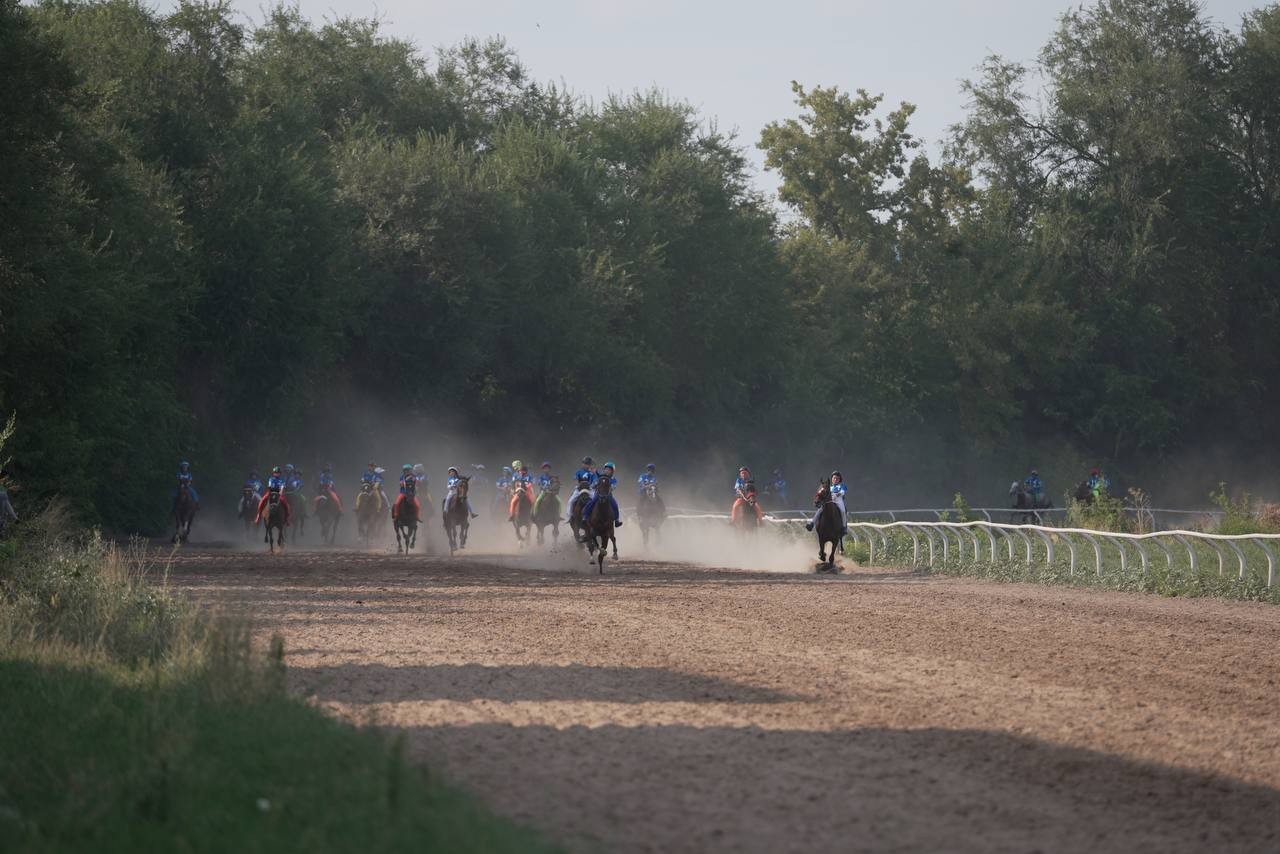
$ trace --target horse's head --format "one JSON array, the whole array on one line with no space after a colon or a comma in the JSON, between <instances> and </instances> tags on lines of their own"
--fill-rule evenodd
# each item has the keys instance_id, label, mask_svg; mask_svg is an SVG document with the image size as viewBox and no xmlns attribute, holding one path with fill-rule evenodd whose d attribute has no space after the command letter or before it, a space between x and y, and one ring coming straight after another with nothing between
<instances>
[{"instance_id":1,"label":"horse's head","mask_svg":"<svg viewBox=\"0 0 1280 854\"><path fill-rule=\"evenodd\" d=\"M458 498L466 498L468 494L469 486L472 476L460 476L455 486Z\"/></svg>"},{"instance_id":2,"label":"horse's head","mask_svg":"<svg viewBox=\"0 0 1280 854\"><path fill-rule=\"evenodd\" d=\"M268 499L268 503L270 506L274 506L278 504L281 498L280 491L275 489L272 489L269 494Z\"/></svg>"},{"instance_id":3,"label":"horse's head","mask_svg":"<svg viewBox=\"0 0 1280 854\"><path fill-rule=\"evenodd\" d=\"M602 477L597 480L596 489L598 496L607 496L611 495L612 484L610 478Z\"/></svg>"},{"instance_id":4,"label":"horse's head","mask_svg":"<svg viewBox=\"0 0 1280 854\"><path fill-rule=\"evenodd\" d=\"M252 487L246 486L242 488L242 495L247 498L253 496L253 491Z\"/></svg>"},{"instance_id":5,"label":"horse's head","mask_svg":"<svg viewBox=\"0 0 1280 854\"><path fill-rule=\"evenodd\" d=\"M830 479L820 479L818 483L818 488L815 494L815 501L819 503L824 503L831 500Z\"/></svg>"},{"instance_id":6,"label":"horse's head","mask_svg":"<svg viewBox=\"0 0 1280 854\"><path fill-rule=\"evenodd\" d=\"M1012 482L1009 491L1009 495L1020 495L1024 490L1024 485L1022 481L1016 481Z\"/></svg>"},{"instance_id":7,"label":"horse's head","mask_svg":"<svg viewBox=\"0 0 1280 854\"><path fill-rule=\"evenodd\" d=\"M658 487L656 483L649 482L645 485L644 492L647 498L651 500L656 500L658 496Z\"/></svg>"},{"instance_id":8,"label":"horse's head","mask_svg":"<svg viewBox=\"0 0 1280 854\"><path fill-rule=\"evenodd\" d=\"M362 483L360 490L361 494L367 495L372 493L374 490L374 485L371 481L367 481Z\"/></svg>"},{"instance_id":9,"label":"horse's head","mask_svg":"<svg viewBox=\"0 0 1280 854\"><path fill-rule=\"evenodd\" d=\"M747 501L751 503L755 502L757 495L757 489L754 481L748 481L745 485L743 491Z\"/></svg>"},{"instance_id":10,"label":"horse's head","mask_svg":"<svg viewBox=\"0 0 1280 854\"><path fill-rule=\"evenodd\" d=\"M561 486L559 477L552 475L550 478L547 491L553 494L558 494Z\"/></svg>"}]
</instances>

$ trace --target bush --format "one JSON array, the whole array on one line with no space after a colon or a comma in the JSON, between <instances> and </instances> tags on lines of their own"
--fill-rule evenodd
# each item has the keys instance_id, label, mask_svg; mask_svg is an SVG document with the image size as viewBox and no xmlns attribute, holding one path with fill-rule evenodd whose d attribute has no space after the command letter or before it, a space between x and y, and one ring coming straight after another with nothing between
<instances>
[{"instance_id":1,"label":"bush","mask_svg":"<svg viewBox=\"0 0 1280 854\"><path fill-rule=\"evenodd\" d=\"M1217 528L1217 533L1228 535L1239 535L1259 533L1280 533L1280 509L1273 505L1264 505L1255 512L1253 502L1248 492L1243 492L1235 499L1230 498L1225 482L1220 482L1217 492L1210 492L1210 499L1224 512Z\"/></svg>"}]
</instances>

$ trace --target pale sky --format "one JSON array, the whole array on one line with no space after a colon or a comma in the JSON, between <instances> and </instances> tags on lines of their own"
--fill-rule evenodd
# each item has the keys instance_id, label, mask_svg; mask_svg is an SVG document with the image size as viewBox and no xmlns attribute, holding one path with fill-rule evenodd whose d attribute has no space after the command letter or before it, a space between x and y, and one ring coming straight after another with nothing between
<instances>
[{"instance_id":1,"label":"pale sky","mask_svg":"<svg viewBox=\"0 0 1280 854\"><path fill-rule=\"evenodd\" d=\"M884 93L886 106L908 101L918 106L911 126L933 155L948 126L963 118L964 102L958 86L990 52L1031 65L1063 12L1077 4L1067 0L843 0L793 0L789 2L668 0L642 2L565 0L522 2L503 0L299 0L302 13L314 22L344 16L379 17L388 33L412 42L425 51L454 44L466 37L504 36L536 80L566 83L573 92L598 101L606 95L656 87L697 107L705 119L715 119L722 131L734 130L756 166L758 186L770 193L777 186L773 174L764 174L761 154L754 146L767 122L797 115L789 81ZM1242 14L1265 4L1262 0L1207 0L1202 7L1217 24L1237 30ZM262 21L263 0L232 0L252 21Z\"/></svg>"}]
</instances>

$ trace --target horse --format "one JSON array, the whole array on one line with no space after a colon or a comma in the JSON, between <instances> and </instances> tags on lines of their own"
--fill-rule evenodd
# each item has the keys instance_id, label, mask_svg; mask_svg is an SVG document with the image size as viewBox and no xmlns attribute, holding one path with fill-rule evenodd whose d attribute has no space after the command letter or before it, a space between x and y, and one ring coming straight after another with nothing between
<instances>
[{"instance_id":1,"label":"horse","mask_svg":"<svg viewBox=\"0 0 1280 854\"><path fill-rule=\"evenodd\" d=\"M552 475L547 489L539 497L534 506L533 521L537 534L537 543L541 545L545 543L544 529L551 525L554 541L558 543L558 527L561 521L561 503L559 498L560 484L559 477Z\"/></svg>"},{"instance_id":2,"label":"horse","mask_svg":"<svg viewBox=\"0 0 1280 854\"><path fill-rule=\"evenodd\" d=\"M393 508L392 513L397 545L397 551L407 554L416 546L416 538L419 519L419 510L416 498L416 492L412 478L406 478L405 491Z\"/></svg>"},{"instance_id":3,"label":"horse","mask_svg":"<svg viewBox=\"0 0 1280 854\"><path fill-rule=\"evenodd\" d=\"M636 510L638 522L643 538L643 545L647 548L649 543L650 531L652 531L656 541L660 536L660 529L666 517L665 505L659 495L657 483L647 483L642 491L638 500Z\"/></svg>"},{"instance_id":4,"label":"horse","mask_svg":"<svg viewBox=\"0 0 1280 854\"><path fill-rule=\"evenodd\" d=\"M1052 502L1043 497L1037 500L1023 481L1013 481L1010 487L1009 493L1013 498L1014 503L1012 508L1015 512L1010 514L1011 521L1026 524L1038 523L1040 519L1039 514L1035 511L1053 508Z\"/></svg>"},{"instance_id":5,"label":"horse","mask_svg":"<svg viewBox=\"0 0 1280 854\"><path fill-rule=\"evenodd\" d=\"M173 512L175 524L175 533L172 539L173 544L184 543L188 540L193 520L197 509L197 505L190 492L189 487L185 484L181 484L174 500Z\"/></svg>"},{"instance_id":6,"label":"horse","mask_svg":"<svg viewBox=\"0 0 1280 854\"><path fill-rule=\"evenodd\" d=\"M526 546L530 531L533 525L532 518L533 501L529 498L528 489L522 484L516 484L512 489L511 495L515 500L515 509L510 518L520 546Z\"/></svg>"},{"instance_id":7,"label":"horse","mask_svg":"<svg viewBox=\"0 0 1280 854\"><path fill-rule=\"evenodd\" d=\"M470 517L468 509L468 495L471 476L460 476L454 487L455 493L452 508L448 506L449 502L447 497L442 503L442 522L447 534L451 556L459 549L466 547L470 523Z\"/></svg>"},{"instance_id":8,"label":"horse","mask_svg":"<svg viewBox=\"0 0 1280 854\"><path fill-rule=\"evenodd\" d=\"M361 486L355 502L358 536L364 540L366 547L370 546L370 537L379 531L378 521L383 517L383 509L381 496L374 483L366 481Z\"/></svg>"},{"instance_id":9,"label":"horse","mask_svg":"<svg viewBox=\"0 0 1280 854\"><path fill-rule=\"evenodd\" d=\"M1082 481L1077 486L1073 494L1074 499L1078 502L1087 506L1093 505L1097 497L1096 493L1090 486L1088 481Z\"/></svg>"},{"instance_id":10,"label":"horse","mask_svg":"<svg viewBox=\"0 0 1280 854\"><path fill-rule=\"evenodd\" d=\"M743 497L746 505L738 515L738 519L733 524L742 535L752 535L756 533L760 525L760 518L756 511L757 501L757 491L753 481L749 481L742 490Z\"/></svg>"},{"instance_id":11,"label":"horse","mask_svg":"<svg viewBox=\"0 0 1280 854\"><path fill-rule=\"evenodd\" d=\"M597 493L595 503L584 527L587 533L586 541L589 553L595 556L600 574L603 574L603 563L605 559L608 544L612 543L614 560L618 559L615 522L616 518L610 498L611 490L611 481L606 477L600 477L596 484Z\"/></svg>"},{"instance_id":12,"label":"horse","mask_svg":"<svg viewBox=\"0 0 1280 854\"><path fill-rule=\"evenodd\" d=\"M335 544L338 525L341 519L342 511L327 489L321 487L314 500L314 512L319 520L321 528L321 540L323 544L331 545Z\"/></svg>"},{"instance_id":13,"label":"horse","mask_svg":"<svg viewBox=\"0 0 1280 854\"><path fill-rule=\"evenodd\" d=\"M268 542L270 553L275 554L277 542L282 551L285 544L285 528L288 523L291 508L287 504L287 499L283 499L280 492L273 490L268 495L263 521L265 529L264 541Z\"/></svg>"},{"instance_id":14,"label":"horse","mask_svg":"<svg viewBox=\"0 0 1280 854\"><path fill-rule=\"evenodd\" d=\"M578 482L577 497L571 502L569 520L570 530L576 543L584 546L586 542L585 533L585 524L582 517L585 508L591 497L591 486L589 480L583 479Z\"/></svg>"},{"instance_id":15,"label":"horse","mask_svg":"<svg viewBox=\"0 0 1280 854\"><path fill-rule=\"evenodd\" d=\"M261 496L255 493L252 487L244 487L238 506L237 518L243 521L246 539L251 539L253 532L257 510Z\"/></svg>"},{"instance_id":16,"label":"horse","mask_svg":"<svg viewBox=\"0 0 1280 854\"><path fill-rule=\"evenodd\" d=\"M284 493L285 500L289 503L291 520L296 526L295 535L300 538L305 532L305 526L307 515L307 502L305 496L299 491L286 489Z\"/></svg>"},{"instance_id":17,"label":"horse","mask_svg":"<svg viewBox=\"0 0 1280 854\"><path fill-rule=\"evenodd\" d=\"M826 571L835 572L835 555L838 548L843 555L843 520L839 505L832 500L829 480L825 479L819 481L819 487L815 497L815 505L820 508L815 529L819 546L819 561L826 563ZM829 558L826 550L826 543L831 543Z\"/></svg>"}]
</instances>

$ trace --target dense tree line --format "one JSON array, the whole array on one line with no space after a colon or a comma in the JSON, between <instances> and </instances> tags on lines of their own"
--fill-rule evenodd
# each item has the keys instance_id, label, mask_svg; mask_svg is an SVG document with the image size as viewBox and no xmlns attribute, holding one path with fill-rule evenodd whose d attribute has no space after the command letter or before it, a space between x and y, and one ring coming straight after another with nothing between
<instances>
[{"instance_id":1,"label":"dense tree line","mask_svg":"<svg viewBox=\"0 0 1280 854\"><path fill-rule=\"evenodd\" d=\"M304 428L350 391L420 409L448 410L483 426L508 422L657 446L857 461L863 483L892 470L928 489L975 482L995 458L1067 471L1085 459L1107 460L1136 473L1208 438L1274 449L1277 293L1280 252L1280 6L1257 10L1235 31L1213 30L1190 0L1110 0L1066 14L1032 69L991 56L966 88L971 107L935 163L910 131L911 105L890 111L865 91L795 85L800 117L769 125L758 143L781 176L785 218L754 190L743 150L681 102L649 92L589 104L535 81L503 42L470 42L430 57L359 19L314 25L284 6L250 29L218 1L153 12L131 0L48 0L28 6L0 2L0 412L18 412L15 470L33 495L72 491L84 512L116 527L148 527L179 455L198 455L206 472L231 466L267 447L301 448Z\"/></svg>"}]
</instances>

